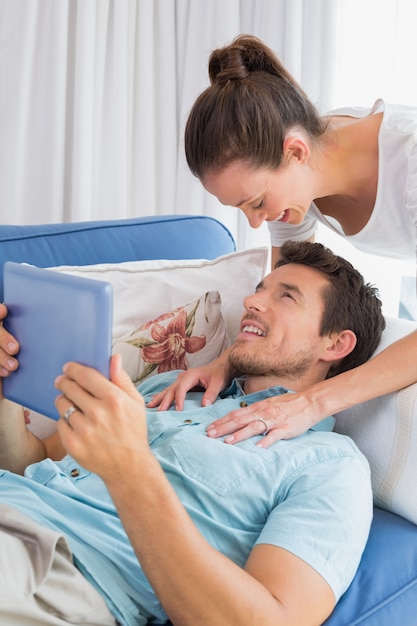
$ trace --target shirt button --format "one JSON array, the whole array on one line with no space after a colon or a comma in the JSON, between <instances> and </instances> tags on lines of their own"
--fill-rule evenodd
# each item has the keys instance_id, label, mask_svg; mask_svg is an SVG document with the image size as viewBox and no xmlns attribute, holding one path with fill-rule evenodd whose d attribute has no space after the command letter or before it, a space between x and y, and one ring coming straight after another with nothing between
<instances>
[{"instance_id":1,"label":"shirt button","mask_svg":"<svg viewBox=\"0 0 417 626\"><path fill-rule=\"evenodd\" d=\"M78 477L80 473L78 469L74 468L75 469L72 469L70 473L71 477Z\"/></svg>"},{"instance_id":2,"label":"shirt button","mask_svg":"<svg viewBox=\"0 0 417 626\"><path fill-rule=\"evenodd\" d=\"M193 422L193 420L191 419L184 419L183 422L185 424L192 424Z\"/></svg>"},{"instance_id":3,"label":"shirt button","mask_svg":"<svg viewBox=\"0 0 417 626\"><path fill-rule=\"evenodd\" d=\"M247 407L247 403L245 401L241 401L239 404L240 407L242 408Z\"/></svg>"}]
</instances>

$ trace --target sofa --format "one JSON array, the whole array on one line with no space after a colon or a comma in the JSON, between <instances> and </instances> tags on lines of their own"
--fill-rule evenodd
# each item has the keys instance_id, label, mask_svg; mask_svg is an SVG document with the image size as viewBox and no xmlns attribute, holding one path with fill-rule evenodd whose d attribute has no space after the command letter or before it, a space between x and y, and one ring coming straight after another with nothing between
<instances>
[{"instance_id":1,"label":"sofa","mask_svg":"<svg viewBox=\"0 0 417 626\"><path fill-rule=\"evenodd\" d=\"M232 339L238 314L231 304L246 289L252 289L266 270L266 249L237 252L233 238L225 226L210 217L183 215L164 215L133 219L25 226L0 226L0 266L7 260L29 263L42 267L53 267L57 271L91 274L102 280L115 276L115 302L120 308L116 315L114 350L131 348L131 343L125 341L124 336L133 330L126 327L125 310L120 301L120 291L129 292L136 315L150 301L158 302L160 320L169 317L169 311L186 304L192 306L194 313L201 293L213 294L211 306L220 310L208 349L216 344L219 351ZM325 626L417 626L417 510L415 470L417 457L414 447L417 436L417 384L408 388L353 408L336 416L336 430L350 435L367 456L371 466L374 492L374 517L368 542L355 578L326 622ZM387 326L380 349L417 327L414 323L403 320L387 320ZM147 370L140 370L136 352L132 362L132 378L153 374ZM50 426L53 421L36 415L32 418L34 430ZM134 325L141 335L149 330L142 320L132 318L129 323ZM204 358L213 358L217 353L206 352ZM156 312L150 311L145 314L151 320ZM0 293L2 298L2 286L0 277ZM158 282L161 276L165 282Z\"/></svg>"}]
</instances>

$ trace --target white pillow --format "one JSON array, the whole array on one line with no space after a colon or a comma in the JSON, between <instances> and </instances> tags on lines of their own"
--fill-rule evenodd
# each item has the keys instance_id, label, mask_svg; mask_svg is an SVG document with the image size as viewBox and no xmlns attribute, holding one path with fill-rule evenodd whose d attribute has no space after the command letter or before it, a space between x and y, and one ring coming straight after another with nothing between
<instances>
[{"instance_id":1,"label":"white pillow","mask_svg":"<svg viewBox=\"0 0 417 626\"><path fill-rule=\"evenodd\" d=\"M114 342L112 352L122 354L123 365L132 380L136 385L154 374L180 369L184 370L211 362L219 356L230 343L221 311L221 299L218 291L209 291L191 302L168 312L162 312L157 318L130 330L127 334Z\"/></svg>"},{"instance_id":2,"label":"white pillow","mask_svg":"<svg viewBox=\"0 0 417 626\"><path fill-rule=\"evenodd\" d=\"M222 304L221 311L225 322L228 336L232 342L238 334L240 321L243 310L243 298L253 292L265 274L268 260L268 247L260 247L221 256L214 260L154 260L80 266L62 266L49 268L53 270L110 282L113 288L113 344L130 333L134 329L164 313L200 297L203 292L215 290L219 292ZM55 429L55 422L32 411L30 429L41 437L49 436Z\"/></svg>"},{"instance_id":3,"label":"white pillow","mask_svg":"<svg viewBox=\"0 0 417 626\"><path fill-rule=\"evenodd\" d=\"M397 514L417 524L417 382L402 390L379 397L336 414L335 431L348 435L352 438L370 462L374 501L377 506ZM381 343L375 355L389 345L417 328L417 323L407 320L386 317L387 325L384 331Z\"/></svg>"},{"instance_id":4,"label":"white pillow","mask_svg":"<svg viewBox=\"0 0 417 626\"><path fill-rule=\"evenodd\" d=\"M254 291L255 287L262 279L266 270L268 251L267 247L262 247L228 254L211 261L203 260L171 260L141 261L83 266L62 266L50 269L67 273L110 282L113 287L113 340L118 339L132 330L153 319L165 311L171 310L199 297L206 291L217 290L220 294L222 305L222 312L230 339L233 343L239 331L239 324L243 309L243 298Z\"/></svg>"}]
</instances>

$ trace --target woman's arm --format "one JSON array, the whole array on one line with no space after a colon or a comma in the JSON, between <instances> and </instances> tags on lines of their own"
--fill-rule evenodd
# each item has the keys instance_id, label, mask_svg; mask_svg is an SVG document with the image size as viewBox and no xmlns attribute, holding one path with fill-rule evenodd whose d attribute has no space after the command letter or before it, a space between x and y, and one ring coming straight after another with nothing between
<instances>
[{"instance_id":1,"label":"woman's arm","mask_svg":"<svg viewBox=\"0 0 417 626\"><path fill-rule=\"evenodd\" d=\"M259 434L259 424L256 420L261 417L267 422L270 432L257 445L265 448L280 439L288 439L298 435L328 416L379 396L399 390L417 382L417 330L386 347L376 356L360 366L331 378L315 384L301 392L273 397L232 412L211 424L208 430L208 435L214 437L229 435L225 441L229 443L235 443L249 438L255 434Z\"/></svg>"},{"instance_id":2,"label":"woman's arm","mask_svg":"<svg viewBox=\"0 0 417 626\"><path fill-rule=\"evenodd\" d=\"M266 421L270 431L257 445L265 448L280 439L289 439L301 434L328 416L379 396L399 390L417 382L417 330L385 348L380 354L360 366L342 374L318 383L300 392L272 397L244 408L238 409L215 421L208 428L207 434L212 437L226 437L226 443L235 443L259 434L259 417ZM212 403L234 374L226 360L227 350L219 359L205 367L189 370L180 375L175 383L162 392L156 395L148 406L166 409L174 403L178 411L182 409L185 395L192 387L199 385L206 389L203 401L204 405Z\"/></svg>"},{"instance_id":3,"label":"woman's arm","mask_svg":"<svg viewBox=\"0 0 417 626\"><path fill-rule=\"evenodd\" d=\"M206 390L202 398L201 406L207 406L213 403L216 399L218 395L227 385L232 378L237 375L230 364L228 359L229 349L227 349L216 360L205 366L190 369L178 375L176 381L162 391L154 395L151 401L149 401L147 407L152 408L157 407L161 410L167 410L174 402L176 410L182 410L187 392L196 387L202 388Z\"/></svg>"}]
</instances>

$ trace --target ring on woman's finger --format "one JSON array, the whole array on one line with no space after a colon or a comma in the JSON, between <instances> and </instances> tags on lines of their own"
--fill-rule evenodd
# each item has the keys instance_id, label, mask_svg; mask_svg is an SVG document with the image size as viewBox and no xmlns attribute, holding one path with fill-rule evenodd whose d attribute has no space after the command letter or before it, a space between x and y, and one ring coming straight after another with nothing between
<instances>
[{"instance_id":1,"label":"ring on woman's finger","mask_svg":"<svg viewBox=\"0 0 417 626\"><path fill-rule=\"evenodd\" d=\"M65 412L63 416L63 418L68 425L71 426L69 420L71 416L74 412L79 411L79 409L78 408L74 406L70 406Z\"/></svg>"},{"instance_id":2,"label":"ring on woman's finger","mask_svg":"<svg viewBox=\"0 0 417 626\"><path fill-rule=\"evenodd\" d=\"M265 429L264 432L260 433L261 434L264 436L266 436L270 431L269 427L266 421L262 418L255 418L257 419L253 421L259 421L263 424Z\"/></svg>"}]
</instances>

